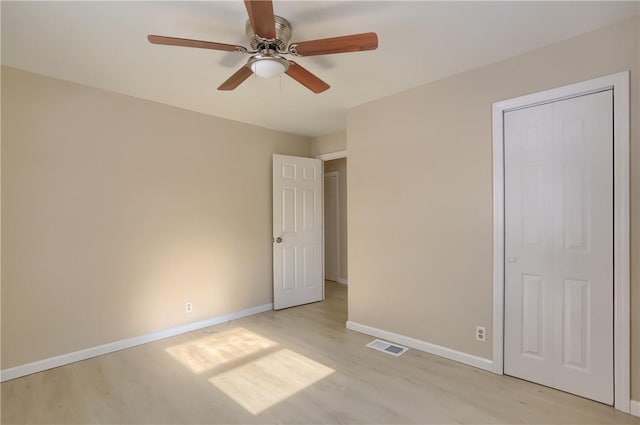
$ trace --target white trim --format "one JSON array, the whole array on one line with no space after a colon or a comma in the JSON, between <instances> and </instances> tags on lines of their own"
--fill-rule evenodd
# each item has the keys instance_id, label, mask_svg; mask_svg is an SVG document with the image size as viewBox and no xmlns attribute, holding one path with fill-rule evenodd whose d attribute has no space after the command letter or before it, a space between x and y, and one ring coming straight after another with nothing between
<instances>
[{"instance_id":1,"label":"white trim","mask_svg":"<svg viewBox=\"0 0 640 425\"><path fill-rule=\"evenodd\" d=\"M334 160L336 159L347 158L347 149L342 151L338 151L324 154L317 155L316 158L323 160L323 173L324 171L324 161ZM348 283L348 278L339 277L335 280L339 283L347 285ZM338 276L340 276L341 268L340 259L339 255L338 262ZM338 243L338 253L340 248L340 243ZM339 180L338 182L338 193L339 191ZM323 188L323 197L324 195L324 186ZM339 219L338 221L338 229L339 227ZM324 236L323 238L323 244L324 242ZM324 263L323 265L323 271L324 269Z\"/></svg>"},{"instance_id":2,"label":"white trim","mask_svg":"<svg viewBox=\"0 0 640 425\"><path fill-rule=\"evenodd\" d=\"M629 153L630 133L629 106L629 72L617 74L613 79L614 101L614 250L614 377L615 408L628 413L630 409L630 297L630 226L629 222L630 206L630 180L629 169L630 157Z\"/></svg>"},{"instance_id":3,"label":"white trim","mask_svg":"<svg viewBox=\"0 0 640 425\"><path fill-rule=\"evenodd\" d=\"M326 270L325 252L325 225L324 202L324 195L325 191L324 184L324 177L321 182L322 198L323 205L322 208L322 245L321 249L322 255L322 300L326 299L326 288L325 280L326 282L325 275ZM324 161L321 161L321 172L323 176L324 176Z\"/></svg>"},{"instance_id":4,"label":"white trim","mask_svg":"<svg viewBox=\"0 0 640 425\"><path fill-rule=\"evenodd\" d=\"M492 108L493 122L493 210L493 311L493 355L494 373L503 374L504 362L503 358L504 318L504 163L503 140L503 112L495 103Z\"/></svg>"},{"instance_id":5,"label":"white trim","mask_svg":"<svg viewBox=\"0 0 640 425\"><path fill-rule=\"evenodd\" d=\"M326 161L337 159L346 158L347 156L347 150L342 150L344 151L339 151L328 153L318 155L314 158L319 159Z\"/></svg>"},{"instance_id":6,"label":"white trim","mask_svg":"<svg viewBox=\"0 0 640 425\"><path fill-rule=\"evenodd\" d=\"M493 371L493 363L491 360L479 357L430 343L402 335L372 327L351 321L347 321L346 326L347 329L369 335L399 344L438 356L461 363L489 371Z\"/></svg>"},{"instance_id":7,"label":"white trim","mask_svg":"<svg viewBox=\"0 0 640 425\"><path fill-rule=\"evenodd\" d=\"M340 230L341 232L340 223L340 174L337 170L324 173L324 178L331 177L335 177L335 210L336 242L335 251L336 259L335 257L336 267L335 280L337 281L340 275L341 267L341 254L340 245L341 237ZM326 214L324 220L325 226L324 239L325 243L324 246L326 252ZM326 273L326 257L324 258L325 264L325 280L327 280ZM326 194L324 191L326 185L323 189L323 201L325 201L324 197ZM326 210L323 209L323 215Z\"/></svg>"},{"instance_id":8,"label":"white trim","mask_svg":"<svg viewBox=\"0 0 640 425\"><path fill-rule=\"evenodd\" d=\"M631 400L630 405L630 414L635 416L640 417L640 401L635 400Z\"/></svg>"},{"instance_id":9,"label":"white trim","mask_svg":"<svg viewBox=\"0 0 640 425\"><path fill-rule=\"evenodd\" d=\"M340 278L341 274L342 262L341 258L342 258L341 242L342 238L341 217L341 206L340 201L341 193L340 189L341 183L341 173L337 170L335 171L336 179L336 187L335 198L336 212L335 216L336 222L336 279L337 282Z\"/></svg>"},{"instance_id":10,"label":"white trim","mask_svg":"<svg viewBox=\"0 0 640 425\"><path fill-rule=\"evenodd\" d=\"M57 367L95 357L132 347L215 325L237 319L268 311L273 310L273 304L269 303L225 315L139 336L113 342L77 351L10 368L0 371L0 382L2 382Z\"/></svg>"},{"instance_id":11,"label":"white trim","mask_svg":"<svg viewBox=\"0 0 640 425\"><path fill-rule=\"evenodd\" d=\"M503 374L504 302L504 190L503 118L506 111L586 94L613 88L614 96L614 289L614 380L615 408L624 412L629 412L630 406L630 329L629 258L630 254L629 235L629 72L625 71L591 80L499 102L493 104L493 198L494 217L493 252L494 256L493 267L493 328L494 342L493 347L494 373Z\"/></svg>"}]
</instances>

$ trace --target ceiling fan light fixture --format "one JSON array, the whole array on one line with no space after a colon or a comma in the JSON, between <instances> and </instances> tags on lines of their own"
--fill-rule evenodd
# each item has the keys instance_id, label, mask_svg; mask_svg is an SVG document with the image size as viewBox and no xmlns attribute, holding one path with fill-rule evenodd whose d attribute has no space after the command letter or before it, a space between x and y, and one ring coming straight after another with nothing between
<instances>
[{"instance_id":1,"label":"ceiling fan light fixture","mask_svg":"<svg viewBox=\"0 0 640 425\"><path fill-rule=\"evenodd\" d=\"M280 75L286 72L289 66L289 62L285 59L279 56L268 54L264 54L262 55L255 55L249 59L248 65L252 71L258 76L264 78L272 78Z\"/></svg>"}]
</instances>

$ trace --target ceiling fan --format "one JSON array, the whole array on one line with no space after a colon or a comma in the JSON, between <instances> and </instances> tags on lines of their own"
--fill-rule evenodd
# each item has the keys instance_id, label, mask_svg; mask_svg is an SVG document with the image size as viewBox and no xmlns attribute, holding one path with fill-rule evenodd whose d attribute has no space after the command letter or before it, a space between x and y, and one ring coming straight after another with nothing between
<instances>
[{"instance_id":1,"label":"ceiling fan","mask_svg":"<svg viewBox=\"0 0 640 425\"><path fill-rule=\"evenodd\" d=\"M274 14L272 0L244 0L249 17L245 31L250 40L251 51L242 46L205 41L155 35L148 35L148 41L155 44L200 48L247 54L251 55L246 64L219 86L217 90L233 90L253 74L263 77L273 77L285 73L315 93L320 93L329 89L329 85L294 61L282 57L288 55L302 57L328 54L375 50L378 46L377 34L372 32L299 42L288 44L292 33L291 25L287 20Z\"/></svg>"}]
</instances>

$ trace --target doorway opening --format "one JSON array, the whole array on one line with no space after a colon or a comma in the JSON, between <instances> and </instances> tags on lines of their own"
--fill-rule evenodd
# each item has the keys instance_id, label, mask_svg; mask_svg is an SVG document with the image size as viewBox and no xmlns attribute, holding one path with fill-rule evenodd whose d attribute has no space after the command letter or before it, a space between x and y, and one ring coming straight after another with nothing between
<instances>
[{"instance_id":1,"label":"doorway opening","mask_svg":"<svg viewBox=\"0 0 640 425\"><path fill-rule=\"evenodd\" d=\"M325 258L324 264L325 270L325 280L344 284L348 284L347 241L347 158L340 158L324 162L324 216L325 230L324 234Z\"/></svg>"},{"instance_id":2,"label":"doorway opening","mask_svg":"<svg viewBox=\"0 0 640 425\"><path fill-rule=\"evenodd\" d=\"M348 285L348 270L347 201L347 151L339 151L317 156L323 161L324 178L323 182L324 220L324 263L325 293L334 285Z\"/></svg>"}]
</instances>

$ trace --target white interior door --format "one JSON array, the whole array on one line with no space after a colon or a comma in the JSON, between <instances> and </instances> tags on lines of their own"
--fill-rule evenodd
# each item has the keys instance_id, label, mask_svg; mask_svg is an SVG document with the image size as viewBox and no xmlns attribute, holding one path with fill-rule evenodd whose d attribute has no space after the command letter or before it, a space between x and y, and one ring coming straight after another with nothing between
<instances>
[{"instance_id":1,"label":"white interior door","mask_svg":"<svg viewBox=\"0 0 640 425\"><path fill-rule=\"evenodd\" d=\"M553 387L609 404L613 403L613 151L612 91L607 91L504 113L505 165L505 373Z\"/></svg>"},{"instance_id":2,"label":"white interior door","mask_svg":"<svg viewBox=\"0 0 640 425\"><path fill-rule=\"evenodd\" d=\"M322 165L321 160L281 155L273 155L273 237L274 279L274 309L280 309L322 300L324 288L323 282L322 221L323 216L322 187Z\"/></svg>"},{"instance_id":3,"label":"white interior door","mask_svg":"<svg viewBox=\"0 0 640 425\"><path fill-rule=\"evenodd\" d=\"M339 198L338 173L335 171L324 174L324 201L325 233L325 279L337 282L339 275L339 227L338 206Z\"/></svg>"}]
</instances>

